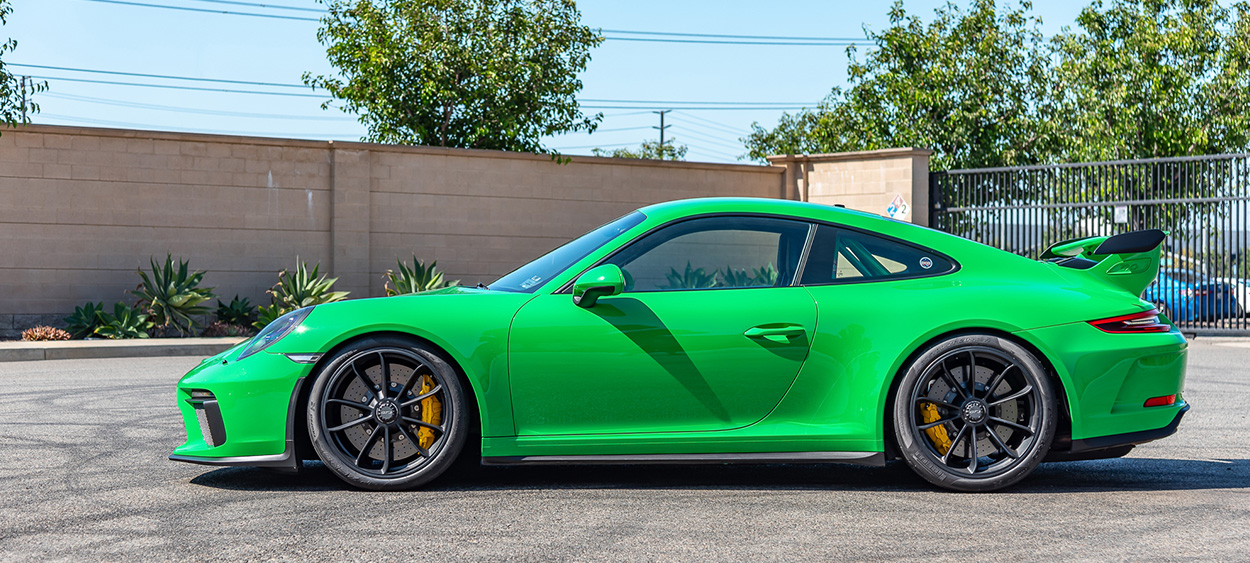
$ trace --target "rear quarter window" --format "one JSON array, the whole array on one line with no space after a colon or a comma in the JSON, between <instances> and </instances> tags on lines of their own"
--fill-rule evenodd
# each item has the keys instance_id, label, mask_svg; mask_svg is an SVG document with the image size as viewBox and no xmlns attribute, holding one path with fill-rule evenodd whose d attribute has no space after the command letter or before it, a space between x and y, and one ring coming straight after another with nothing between
<instances>
[{"instance_id":1,"label":"rear quarter window","mask_svg":"<svg viewBox=\"0 0 1250 563\"><path fill-rule=\"evenodd\" d=\"M800 281L804 285L815 285L923 277L943 274L955 270L955 264L948 258L931 250L878 235L824 225L819 225Z\"/></svg>"}]
</instances>

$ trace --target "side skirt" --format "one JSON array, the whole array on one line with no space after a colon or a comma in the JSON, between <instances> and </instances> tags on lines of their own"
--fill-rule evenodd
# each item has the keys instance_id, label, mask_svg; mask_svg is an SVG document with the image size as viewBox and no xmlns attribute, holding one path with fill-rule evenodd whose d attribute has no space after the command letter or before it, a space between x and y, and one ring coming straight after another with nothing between
<instances>
[{"instance_id":1,"label":"side skirt","mask_svg":"<svg viewBox=\"0 0 1250 563\"><path fill-rule=\"evenodd\" d=\"M786 464L843 463L876 466L885 466L883 452L779 452L773 453L670 454L575 455L511 456L493 456L480 458L482 465L572 465L649 464Z\"/></svg>"}]
</instances>

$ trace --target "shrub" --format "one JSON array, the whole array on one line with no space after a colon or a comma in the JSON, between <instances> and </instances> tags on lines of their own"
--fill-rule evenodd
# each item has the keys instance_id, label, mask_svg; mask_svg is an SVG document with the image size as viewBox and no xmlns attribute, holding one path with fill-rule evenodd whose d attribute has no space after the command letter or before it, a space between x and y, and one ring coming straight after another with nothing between
<instances>
[{"instance_id":1,"label":"shrub","mask_svg":"<svg viewBox=\"0 0 1250 563\"><path fill-rule=\"evenodd\" d=\"M219 299L217 302L216 319L221 323L240 326L250 326L256 319L257 312L255 307L251 305L248 298L241 298L237 294L229 304L223 304Z\"/></svg>"},{"instance_id":2,"label":"shrub","mask_svg":"<svg viewBox=\"0 0 1250 563\"><path fill-rule=\"evenodd\" d=\"M164 266L158 266L154 258L150 259L152 269L151 276L140 269L139 273L143 282L131 293L141 298L138 305L149 314L153 325L164 328L171 326L182 336L192 333L198 324L191 316L208 314L208 308L200 304L214 297L211 288L198 288L205 272L199 271L188 272L188 261L180 261L177 269L174 268L172 256L168 254Z\"/></svg>"},{"instance_id":3,"label":"shrub","mask_svg":"<svg viewBox=\"0 0 1250 563\"><path fill-rule=\"evenodd\" d=\"M155 326L141 307L132 307L120 302L115 304L113 314L101 311L99 315L102 325L95 330L95 334L112 339L137 338L149 338L148 332Z\"/></svg>"},{"instance_id":4,"label":"shrub","mask_svg":"<svg viewBox=\"0 0 1250 563\"><path fill-rule=\"evenodd\" d=\"M436 265L438 261L433 261L428 267L413 255L413 264L411 268L401 261L397 260L399 271L388 270L384 277L387 281L385 287L387 296L391 296L416 293L429 290L458 285L460 280L448 282L444 280L443 273L438 271Z\"/></svg>"},{"instance_id":5,"label":"shrub","mask_svg":"<svg viewBox=\"0 0 1250 563\"><path fill-rule=\"evenodd\" d=\"M38 326L22 331L22 341L56 341L69 340L72 335L68 332L58 328L47 326Z\"/></svg>"},{"instance_id":6,"label":"shrub","mask_svg":"<svg viewBox=\"0 0 1250 563\"><path fill-rule=\"evenodd\" d=\"M268 324L285 313L304 307L339 301L345 298L350 293L332 291L333 284L337 281L337 277L326 279L326 275L319 275L319 263L309 272L305 263L297 259L297 269L292 273L285 270L279 273L279 282L266 292L272 296L273 302L269 307L258 307L258 320L251 325L261 330Z\"/></svg>"},{"instance_id":7,"label":"shrub","mask_svg":"<svg viewBox=\"0 0 1250 563\"><path fill-rule=\"evenodd\" d=\"M202 331L201 336L208 337L227 337L246 336L250 335L252 331L251 327L232 324L220 321L216 321L211 323Z\"/></svg>"},{"instance_id":8,"label":"shrub","mask_svg":"<svg viewBox=\"0 0 1250 563\"><path fill-rule=\"evenodd\" d=\"M99 313L103 311L103 304L89 302L80 307L76 307L74 313L64 319L67 325L67 329L73 338L82 338L93 335L95 331L101 324Z\"/></svg>"}]
</instances>

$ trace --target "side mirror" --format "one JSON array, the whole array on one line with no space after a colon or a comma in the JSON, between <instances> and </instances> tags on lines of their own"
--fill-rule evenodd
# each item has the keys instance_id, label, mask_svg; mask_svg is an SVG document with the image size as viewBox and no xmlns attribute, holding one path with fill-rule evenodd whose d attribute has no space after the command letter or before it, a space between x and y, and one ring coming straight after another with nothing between
<instances>
[{"instance_id":1,"label":"side mirror","mask_svg":"<svg viewBox=\"0 0 1250 563\"><path fill-rule=\"evenodd\" d=\"M589 308L594 306L599 298L608 296L617 295L624 291L625 283L623 272L617 265L606 264L594 268L586 272L575 281L572 291L574 304L584 308Z\"/></svg>"}]
</instances>

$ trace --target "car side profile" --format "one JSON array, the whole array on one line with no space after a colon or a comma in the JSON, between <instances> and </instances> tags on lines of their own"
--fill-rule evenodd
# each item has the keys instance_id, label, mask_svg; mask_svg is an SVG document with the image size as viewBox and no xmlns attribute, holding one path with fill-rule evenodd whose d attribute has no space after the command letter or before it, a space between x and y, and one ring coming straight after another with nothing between
<instances>
[{"instance_id":1,"label":"car side profile","mask_svg":"<svg viewBox=\"0 0 1250 563\"><path fill-rule=\"evenodd\" d=\"M1234 291L1235 286L1222 281L1209 278L1193 270L1168 268L1160 271L1155 281L1146 290L1144 298L1154 303L1155 307L1174 321L1184 322L1209 321L1238 316L1242 316L1237 296Z\"/></svg>"},{"instance_id":2,"label":"car side profile","mask_svg":"<svg viewBox=\"0 0 1250 563\"><path fill-rule=\"evenodd\" d=\"M1123 456L1136 444L1171 435L1190 406L1182 399L1187 343L1181 333L1139 296L1157 275L1162 231L1144 231L1061 243L1034 261L949 234L861 212L793 201L716 198L651 205L612 221L484 286L451 288L405 296L345 301L301 309L279 318L250 340L202 362L179 381L176 395L188 436L170 459L213 465L298 467L302 460L318 460L350 485L382 491L417 487L438 477L461 455L480 457L482 464L734 463L852 463L874 465L901 458L920 476L939 487L965 491L995 490L1019 482L1044 461Z\"/></svg>"}]
</instances>

